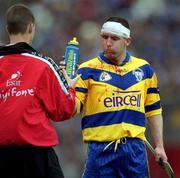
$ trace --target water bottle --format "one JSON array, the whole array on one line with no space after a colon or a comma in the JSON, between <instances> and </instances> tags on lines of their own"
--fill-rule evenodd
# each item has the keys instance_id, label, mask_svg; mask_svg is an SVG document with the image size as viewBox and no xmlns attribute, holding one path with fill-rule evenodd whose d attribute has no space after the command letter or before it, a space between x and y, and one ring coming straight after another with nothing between
<instances>
[{"instance_id":1,"label":"water bottle","mask_svg":"<svg viewBox=\"0 0 180 178\"><path fill-rule=\"evenodd\" d=\"M65 63L67 75L72 79L75 78L76 74L76 67L78 62L79 54L79 42L78 42L76 37L73 37L73 40L69 41L67 47L66 46L65 57Z\"/></svg>"}]
</instances>

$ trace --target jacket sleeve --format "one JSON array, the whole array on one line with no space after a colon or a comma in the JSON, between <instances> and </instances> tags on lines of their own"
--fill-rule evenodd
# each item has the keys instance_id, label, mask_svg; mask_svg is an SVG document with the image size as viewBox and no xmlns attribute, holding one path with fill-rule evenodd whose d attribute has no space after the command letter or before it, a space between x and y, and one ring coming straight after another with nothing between
<instances>
[{"instance_id":1,"label":"jacket sleeve","mask_svg":"<svg viewBox=\"0 0 180 178\"><path fill-rule=\"evenodd\" d=\"M37 86L36 92L36 96L43 106L46 113L49 118L50 118L54 121L61 121L69 119L72 117L75 107L75 93L74 89L68 86L67 82L62 74L55 71L48 67L47 67L39 79Z\"/></svg>"}]
</instances>

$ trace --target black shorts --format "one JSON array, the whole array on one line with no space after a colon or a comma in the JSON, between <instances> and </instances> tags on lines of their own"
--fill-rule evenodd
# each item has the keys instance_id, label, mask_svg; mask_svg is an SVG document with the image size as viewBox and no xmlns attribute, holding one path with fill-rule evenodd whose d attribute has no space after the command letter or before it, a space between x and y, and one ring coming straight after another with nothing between
<instances>
[{"instance_id":1,"label":"black shorts","mask_svg":"<svg viewBox=\"0 0 180 178\"><path fill-rule=\"evenodd\" d=\"M49 147L45 147L25 146L0 146L0 178L64 178L58 159L58 158L53 148Z\"/></svg>"}]
</instances>

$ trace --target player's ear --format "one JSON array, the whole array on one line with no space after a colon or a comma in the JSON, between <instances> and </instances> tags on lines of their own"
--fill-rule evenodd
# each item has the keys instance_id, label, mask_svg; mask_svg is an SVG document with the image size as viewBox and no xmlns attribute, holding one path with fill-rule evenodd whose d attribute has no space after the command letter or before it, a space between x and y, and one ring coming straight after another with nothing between
<instances>
[{"instance_id":1,"label":"player's ear","mask_svg":"<svg viewBox=\"0 0 180 178\"><path fill-rule=\"evenodd\" d=\"M129 46L131 44L132 40L132 38L130 37L128 38L126 38L125 41L126 46Z\"/></svg>"},{"instance_id":2,"label":"player's ear","mask_svg":"<svg viewBox=\"0 0 180 178\"><path fill-rule=\"evenodd\" d=\"M27 29L28 33L32 33L34 29L34 25L35 24L32 23L28 24Z\"/></svg>"}]
</instances>

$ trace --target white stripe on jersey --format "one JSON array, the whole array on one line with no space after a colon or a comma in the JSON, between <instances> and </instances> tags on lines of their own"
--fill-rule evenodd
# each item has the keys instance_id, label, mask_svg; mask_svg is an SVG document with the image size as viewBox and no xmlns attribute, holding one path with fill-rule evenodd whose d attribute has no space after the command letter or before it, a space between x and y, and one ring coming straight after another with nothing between
<instances>
[{"instance_id":1,"label":"white stripe on jersey","mask_svg":"<svg viewBox=\"0 0 180 178\"><path fill-rule=\"evenodd\" d=\"M44 62L49 65L49 66L53 71L58 80L60 85L62 89L65 93L67 96L69 93L64 84L57 72L54 68L50 62L45 59L38 56L27 53L21 53L21 55L28 56L38 59ZM56 63L54 62L57 67L58 67Z\"/></svg>"}]
</instances>

